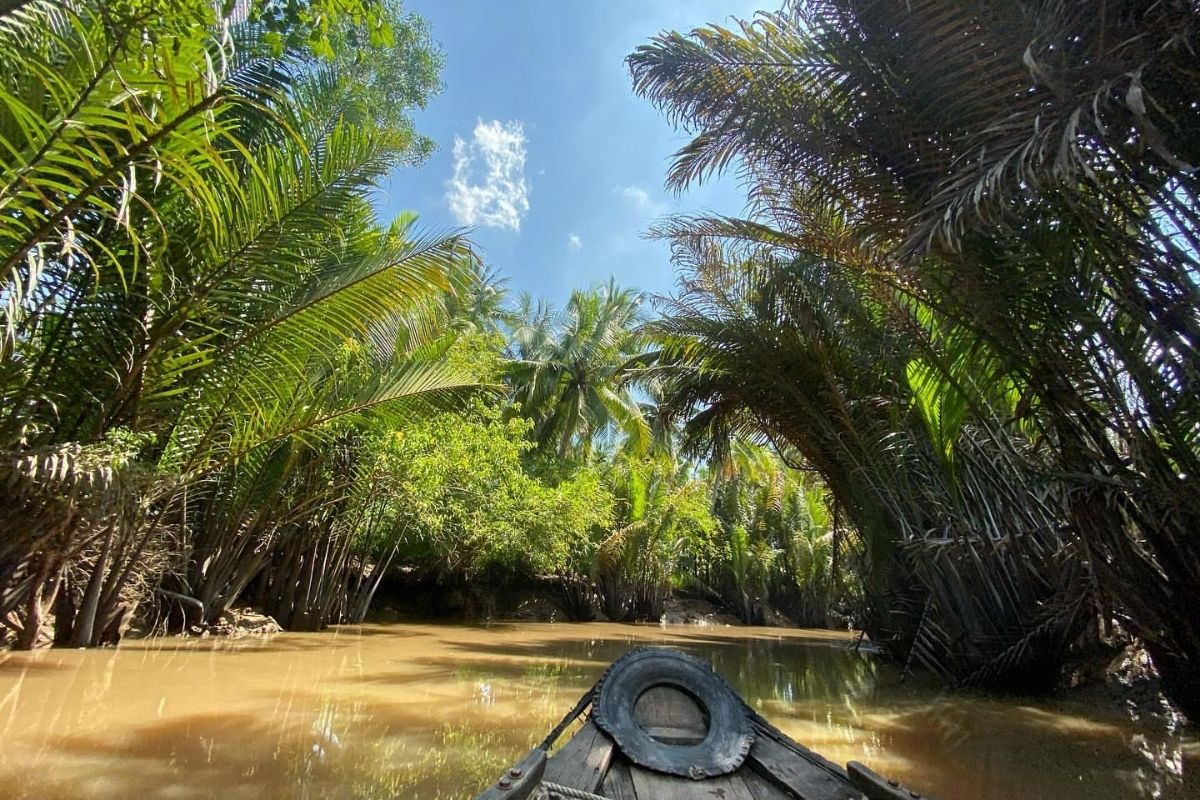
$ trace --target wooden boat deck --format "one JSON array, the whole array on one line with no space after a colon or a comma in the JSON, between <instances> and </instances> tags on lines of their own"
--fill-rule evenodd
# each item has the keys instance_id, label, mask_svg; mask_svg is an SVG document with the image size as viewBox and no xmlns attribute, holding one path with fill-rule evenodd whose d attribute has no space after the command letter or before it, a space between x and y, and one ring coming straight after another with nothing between
<instances>
[{"instance_id":1,"label":"wooden boat deck","mask_svg":"<svg viewBox=\"0 0 1200 800\"><path fill-rule=\"evenodd\" d=\"M881 777L854 761L845 770L792 740L759 715L743 705L754 741L736 767L725 774L683 776L637 765L598 724L594 714L584 718L583 711L595 701L594 689L542 745L480 796L478 800L523 800L527 798L607 798L611 800L852 800L913 800L921 795ZM634 700L633 721L663 748L687 747L705 742L709 732L709 717L694 697L674 686L658 685L645 690ZM548 757L550 742L569 721L582 717L586 720L573 736Z\"/></svg>"}]
</instances>

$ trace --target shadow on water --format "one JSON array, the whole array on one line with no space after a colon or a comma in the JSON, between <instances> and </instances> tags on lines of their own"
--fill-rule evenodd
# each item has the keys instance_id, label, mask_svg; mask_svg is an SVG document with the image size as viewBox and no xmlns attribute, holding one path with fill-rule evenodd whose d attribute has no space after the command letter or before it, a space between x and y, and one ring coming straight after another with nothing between
<instances>
[{"instance_id":1,"label":"shadow on water","mask_svg":"<svg viewBox=\"0 0 1200 800\"><path fill-rule=\"evenodd\" d=\"M863 696L873 690L881 680L879 666L868 656L836 645L827 639L797 639L779 640L767 638L721 639L709 635L685 634L664 635L662 642L709 661L744 696L758 701L771 700L794 703L803 698L811 701ZM546 664L561 663L561 678L572 678L572 686L582 692L592 685L612 661L637 646L657 643L651 640L597 638L585 639L569 636L528 642L447 642L454 651L435 662L444 668L479 677L493 675L512 680L528 675L531 667L544 670Z\"/></svg>"},{"instance_id":2,"label":"shadow on water","mask_svg":"<svg viewBox=\"0 0 1200 800\"><path fill-rule=\"evenodd\" d=\"M64 669L64 665L60 662L43 657L41 653L9 653L0 655L0 674L10 673L55 672Z\"/></svg>"},{"instance_id":3,"label":"shadow on water","mask_svg":"<svg viewBox=\"0 0 1200 800\"><path fill-rule=\"evenodd\" d=\"M1080 709L1012 699L944 696L917 685L899 683L895 674L866 655L848 650L840 637L608 625L419 626L357 626L323 634L289 634L258 643L147 643L108 653L62 651L48 667L0 670L0 798L182 798L435 798L467 796L540 739L612 660L639 644L666 643L710 660L750 703L791 735L837 761L857 759L946 800L1187 798L1198 796L1194 741L1162 729Z\"/></svg>"}]
</instances>

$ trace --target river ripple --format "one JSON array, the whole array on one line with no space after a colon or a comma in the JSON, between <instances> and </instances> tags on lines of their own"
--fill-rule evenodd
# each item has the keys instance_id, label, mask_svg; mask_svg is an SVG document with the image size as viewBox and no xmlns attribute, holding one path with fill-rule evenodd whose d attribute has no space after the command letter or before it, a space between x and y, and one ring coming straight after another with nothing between
<instances>
[{"instance_id":1,"label":"river ripple","mask_svg":"<svg viewBox=\"0 0 1200 800\"><path fill-rule=\"evenodd\" d=\"M593 624L401 625L362 625L319 634L281 634L266 640L158 640L131 642L113 650L0 654L0 798L131 800L266 800L270 798L454 798L470 796L543 736L612 660L638 643L671 644L711 660L751 704L791 736L841 764L853 758L943 800L1200 798L1200 749L1196 741L1157 720L1135 721L1118 712L1045 701L949 696L906 682L867 655L851 651L846 635L821 631L683 626Z\"/></svg>"}]
</instances>

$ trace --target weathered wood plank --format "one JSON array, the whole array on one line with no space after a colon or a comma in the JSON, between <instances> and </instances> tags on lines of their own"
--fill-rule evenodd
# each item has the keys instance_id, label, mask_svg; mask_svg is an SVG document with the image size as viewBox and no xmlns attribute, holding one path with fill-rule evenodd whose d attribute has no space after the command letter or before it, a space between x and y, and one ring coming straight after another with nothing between
<instances>
[{"instance_id":1,"label":"weathered wood plank","mask_svg":"<svg viewBox=\"0 0 1200 800\"><path fill-rule=\"evenodd\" d=\"M826 768L822 763L810 760L798 749L799 745L788 746L769 735L767 731L761 731L749 755L748 762L761 774L776 784L793 792L805 800L858 800L859 795L850 784L847 778L843 778Z\"/></svg>"},{"instance_id":2,"label":"weathered wood plank","mask_svg":"<svg viewBox=\"0 0 1200 800\"><path fill-rule=\"evenodd\" d=\"M760 715L754 712L751 718L759 737L767 737L776 741L800 754L803 758L828 771L841 779L849 781L847 772L842 766L831 761L819 753L795 741Z\"/></svg>"},{"instance_id":3,"label":"weathered wood plank","mask_svg":"<svg viewBox=\"0 0 1200 800\"><path fill-rule=\"evenodd\" d=\"M642 727L646 733L656 740L665 744L673 744L677 745L696 744L704 740L704 733L698 732L691 728L669 727L651 725Z\"/></svg>"},{"instance_id":4,"label":"weathered wood plank","mask_svg":"<svg viewBox=\"0 0 1200 800\"><path fill-rule=\"evenodd\" d=\"M547 762L545 750L534 749L523 760L500 776L499 780L478 796L477 800L522 800L531 796L533 791L541 781Z\"/></svg>"},{"instance_id":5,"label":"weathered wood plank","mask_svg":"<svg viewBox=\"0 0 1200 800\"><path fill-rule=\"evenodd\" d=\"M910 800L921 797L918 793L910 790L896 781L889 781L859 762L851 761L847 766L851 782L868 800Z\"/></svg>"},{"instance_id":6,"label":"weathered wood plank","mask_svg":"<svg viewBox=\"0 0 1200 800\"><path fill-rule=\"evenodd\" d=\"M603 782L601 794L613 800L638 800L635 788L630 773L630 765L623 759L618 757L614 759Z\"/></svg>"},{"instance_id":7,"label":"weathered wood plank","mask_svg":"<svg viewBox=\"0 0 1200 800\"><path fill-rule=\"evenodd\" d=\"M592 792L599 787L610 764L614 748L612 740L589 721L560 749L546 763L543 780Z\"/></svg>"},{"instance_id":8,"label":"weathered wood plank","mask_svg":"<svg viewBox=\"0 0 1200 800\"><path fill-rule=\"evenodd\" d=\"M745 767L737 773L745 783L755 800L797 800L798 795L777 786L750 768Z\"/></svg>"},{"instance_id":9,"label":"weathered wood plank","mask_svg":"<svg viewBox=\"0 0 1200 800\"><path fill-rule=\"evenodd\" d=\"M688 795L683 790L690 781L682 778L665 775L642 769L635 766L630 766L630 774L638 800L688 800Z\"/></svg>"},{"instance_id":10,"label":"weathered wood plank","mask_svg":"<svg viewBox=\"0 0 1200 800\"><path fill-rule=\"evenodd\" d=\"M698 784L707 790L711 782L712 791L709 796L723 800L756 800L742 778L737 772L733 774L709 779Z\"/></svg>"},{"instance_id":11,"label":"weathered wood plank","mask_svg":"<svg viewBox=\"0 0 1200 800\"><path fill-rule=\"evenodd\" d=\"M694 732L699 738L703 738L709 726L704 711L688 694L670 686L655 686L648 690L638 698L634 710L635 721L644 729L653 726L686 729Z\"/></svg>"},{"instance_id":12,"label":"weathered wood plank","mask_svg":"<svg viewBox=\"0 0 1200 800\"><path fill-rule=\"evenodd\" d=\"M666 775L632 766L629 769L638 800L757 800L738 774L715 777L697 781L675 776Z\"/></svg>"}]
</instances>

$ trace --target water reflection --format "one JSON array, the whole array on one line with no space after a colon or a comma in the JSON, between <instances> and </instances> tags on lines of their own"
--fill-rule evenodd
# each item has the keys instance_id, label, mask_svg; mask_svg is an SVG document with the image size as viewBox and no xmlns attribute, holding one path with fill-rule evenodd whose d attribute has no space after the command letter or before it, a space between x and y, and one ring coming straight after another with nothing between
<instances>
[{"instance_id":1,"label":"water reflection","mask_svg":"<svg viewBox=\"0 0 1200 800\"><path fill-rule=\"evenodd\" d=\"M753 706L794 737L840 763L853 758L947 800L1031 798L1179 798L1199 796L1196 740L1159 723L1062 705L982 698L942 697L927 687L903 683L867 655L849 650L845 636L820 632L645 626L500 625L496 626L361 626L329 634L284 634L265 642L139 642L115 651L58 651L0 656L0 797L11 798L325 798L464 797L537 742L611 661L637 643L666 642L712 661Z\"/></svg>"}]
</instances>

